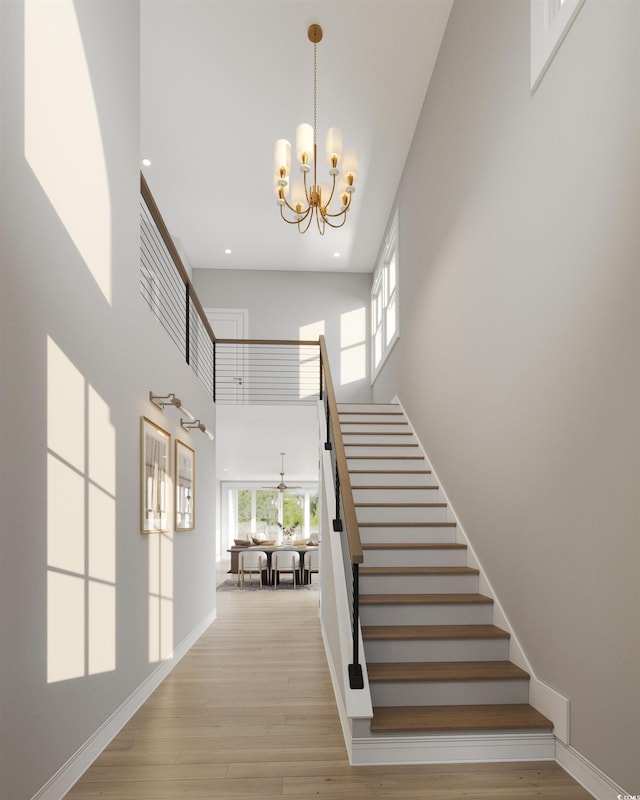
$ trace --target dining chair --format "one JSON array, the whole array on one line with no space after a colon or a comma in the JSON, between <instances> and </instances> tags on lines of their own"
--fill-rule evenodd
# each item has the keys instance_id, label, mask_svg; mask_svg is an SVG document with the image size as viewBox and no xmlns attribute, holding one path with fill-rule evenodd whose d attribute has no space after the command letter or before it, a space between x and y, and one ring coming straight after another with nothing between
<instances>
[{"instance_id":1,"label":"dining chair","mask_svg":"<svg viewBox=\"0 0 640 800\"><path fill-rule=\"evenodd\" d=\"M266 554L262 551L246 550L239 554L238 569L238 585L244 589L244 580L245 574L249 574L251 580L252 573L258 573L259 587L261 590L263 583L263 575L266 574L267 566Z\"/></svg>"},{"instance_id":2,"label":"dining chair","mask_svg":"<svg viewBox=\"0 0 640 800\"><path fill-rule=\"evenodd\" d=\"M277 589L281 572L292 573L293 588L300 587L300 568L301 564L300 553L295 550L281 550L273 552L271 563L271 579L274 589Z\"/></svg>"},{"instance_id":3,"label":"dining chair","mask_svg":"<svg viewBox=\"0 0 640 800\"><path fill-rule=\"evenodd\" d=\"M310 584L312 584L312 575L319 573L320 564L319 549L315 548L316 549L309 550L305 553L303 565L304 580Z\"/></svg>"}]
</instances>

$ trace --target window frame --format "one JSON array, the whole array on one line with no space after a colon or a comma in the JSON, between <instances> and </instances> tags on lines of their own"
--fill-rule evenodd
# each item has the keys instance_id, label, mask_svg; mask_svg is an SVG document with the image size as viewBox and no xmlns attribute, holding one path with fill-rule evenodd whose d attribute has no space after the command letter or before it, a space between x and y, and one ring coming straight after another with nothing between
<instances>
[{"instance_id":1,"label":"window frame","mask_svg":"<svg viewBox=\"0 0 640 800\"><path fill-rule=\"evenodd\" d=\"M399 273L398 212L396 211L384 243L381 256L372 275L371 302L371 384L373 384L399 338ZM393 332L389 336L389 316L391 312L393 316ZM391 285L391 276L393 272L393 285Z\"/></svg>"},{"instance_id":2,"label":"window frame","mask_svg":"<svg viewBox=\"0 0 640 800\"><path fill-rule=\"evenodd\" d=\"M531 92L535 91L539 85L583 4L585 0L530 0L530 76Z\"/></svg>"}]
</instances>

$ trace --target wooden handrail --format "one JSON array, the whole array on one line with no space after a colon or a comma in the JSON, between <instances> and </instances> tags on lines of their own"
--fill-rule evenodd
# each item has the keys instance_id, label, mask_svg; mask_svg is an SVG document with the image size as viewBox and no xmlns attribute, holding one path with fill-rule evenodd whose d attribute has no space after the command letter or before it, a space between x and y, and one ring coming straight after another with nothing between
<instances>
[{"instance_id":1,"label":"wooden handrail","mask_svg":"<svg viewBox=\"0 0 640 800\"><path fill-rule=\"evenodd\" d=\"M318 346L318 340L286 340L264 339L243 339L221 338L216 338L216 344L233 344L244 345L248 344L271 345L305 345Z\"/></svg>"},{"instance_id":2,"label":"wooden handrail","mask_svg":"<svg viewBox=\"0 0 640 800\"><path fill-rule=\"evenodd\" d=\"M204 326L212 342L217 342L216 337L189 276L153 196L144 176L141 171L140 176L140 188L141 194L154 222L183 282L188 289L190 298L193 303Z\"/></svg>"},{"instance_id":3,"label":"wooden handrail","mask_svg":"<svg viewBox=\"0 0 640 800\"><path fill-rule=\"evenodd\" d=\"M351 564L359 564L363 562L363 554L358 525L353 498L344 445L340 428L338 411L333 384L329 367L329 361L324 336L319 336L320 349L328 407L332 427L337 469L341 490L343 511Z\"/></svg>"}]
</instances>

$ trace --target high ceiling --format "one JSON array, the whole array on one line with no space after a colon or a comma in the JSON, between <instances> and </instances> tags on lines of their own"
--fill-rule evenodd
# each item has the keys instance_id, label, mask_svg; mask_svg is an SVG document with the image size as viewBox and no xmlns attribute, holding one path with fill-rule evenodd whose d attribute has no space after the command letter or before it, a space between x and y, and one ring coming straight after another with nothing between
<instances>
[{"instance_id":1,"label":"high ceiling","mask_svg":"<svg viewBox=\"0 0 640 800\"><path fill-rule=\"evenodd\" d=\"M169 228L193 268L266 269L371 272L385 228L453 0L158 0L141 0L141 156L153 162L142 169ZM307 38L307 28L314 21L323 26L324 38L318 46L318 142L320 181L328 180L323 143L328 126L342 127L345 146L358 149L359 177L349 218L343 229L329 230L322 238L314 227L305 236L280 220L273 187L273 156L275 139L287 138L295 148L295 128L301 122L313 122L313 46Z\"/></svg>"}]
</instances>

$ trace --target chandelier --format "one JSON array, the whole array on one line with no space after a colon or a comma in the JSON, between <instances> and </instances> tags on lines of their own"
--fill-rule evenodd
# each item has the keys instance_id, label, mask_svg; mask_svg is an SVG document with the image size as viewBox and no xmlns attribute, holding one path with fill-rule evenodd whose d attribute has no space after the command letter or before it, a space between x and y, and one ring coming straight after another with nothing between
<instances>
[{"instance_id":1,"label":"chandelier","mask_svg":"<svg viewBox=\"0 0 640 800\"><path fill-rule=\"evenodd\" d=\"M324 236L326 224L335 229L344 226L355 188L354 183L357 177L357 161L354 151L347 151L343 157L342 134L340 128L329 128L326 141L326 155L332 184L321 186L317 181L317 45L322 39L323 33L320 25L312 24L308 29L308 37L314 47L313 125L301 123L296 129L296 156L303 179L290 186L291 162L291 143L284 139L277 140L275 147L275 189L282 219L287 223L297 225L299 233L307 233L315 216L319 233ZM336 191L337 178L343 173L342 188ZM340 195L341 205L330 206L335 196ZM312 182L309 186L308 177L313 172Z\"/></svg>"}]
</instances>

